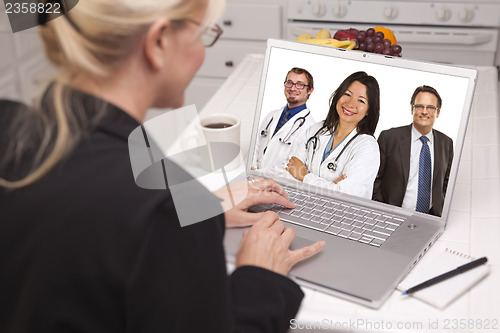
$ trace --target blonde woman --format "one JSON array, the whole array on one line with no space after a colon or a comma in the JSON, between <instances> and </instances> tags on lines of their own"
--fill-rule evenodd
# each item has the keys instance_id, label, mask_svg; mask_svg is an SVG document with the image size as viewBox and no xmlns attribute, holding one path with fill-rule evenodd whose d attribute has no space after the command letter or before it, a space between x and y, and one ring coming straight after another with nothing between
<instances>
[{"instance_id":1,"label":"blonde woman","mask_svg":"<svg viewBox=\"0 0 500 333\"><path fill-rule=\"evenodd\" d=\"M127 137L142 121L150 107L180 107L183 103L184 91L203 61L205 48L215 42L221 31L214 23L224 6L222 0L141 0L86 0L79 2L69 14L50 21L40 29L48 57L61 71L43 95L40 105L30 109L13 102L0 102L0 243L2 247L0 258L0 332L175 332L286 331L290 319L295 315L303 295L299 287L285 276L294 264L318 252L324 244L320 242L294 252L287 249L295 234L273 212L256 215L245 212L250 205L261 202L276 202L291 206L286 196L269 190L281 190L272 180L260 181L253 189L272 193L264 196L250 196L235 209L225 213L227 224L247 224L256 221L243 238L237 258L237 268L228 280L223 249L224 215L186 227L180 227L170 192L141 189L135 185L127 145ZM220 204L215 197L212 204Z\"/></svg>"}]
</instances>

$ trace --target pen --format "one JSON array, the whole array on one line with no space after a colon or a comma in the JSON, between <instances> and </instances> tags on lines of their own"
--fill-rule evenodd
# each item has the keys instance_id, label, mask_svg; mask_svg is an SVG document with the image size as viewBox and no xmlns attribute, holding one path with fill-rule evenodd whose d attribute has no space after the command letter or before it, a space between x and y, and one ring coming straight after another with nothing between
<instances>
[{"instance_id":1,"label":"pen","mask_svg":"<svg viewBox=\"0 0 500 333\"><path fill-rule=\"evenodd\" d=\"M487 262L487 257L483 257L478 259L464 265L460 266L455 269L428 280L409 289L403 292L402 295L404 295L412 293L430 286L450 278L479 266Z\"/></svg>"}]
</instances>

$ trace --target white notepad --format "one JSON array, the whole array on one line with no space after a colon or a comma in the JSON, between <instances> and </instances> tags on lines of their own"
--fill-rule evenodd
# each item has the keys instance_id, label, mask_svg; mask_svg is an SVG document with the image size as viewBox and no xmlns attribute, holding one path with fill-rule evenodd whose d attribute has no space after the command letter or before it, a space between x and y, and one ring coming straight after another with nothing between
<instances>
[{"instance_id":1,"label":"white notepad","mask_svg":"<svg viewBox=\"0 0 500 333\"><path fill-rule=\"evenodd\" d=\"M456 299L467 291L485 277L489 272L489 265L485 264L446 280L403 297L414 297L438 308L443 309ZM450 271L475 259L462 253L446 248L443 252L438 255L422 265L417 265L403 281L402 280L396 289L404 291L421 283L446 272Z\"/></svg>"}]
</instances>

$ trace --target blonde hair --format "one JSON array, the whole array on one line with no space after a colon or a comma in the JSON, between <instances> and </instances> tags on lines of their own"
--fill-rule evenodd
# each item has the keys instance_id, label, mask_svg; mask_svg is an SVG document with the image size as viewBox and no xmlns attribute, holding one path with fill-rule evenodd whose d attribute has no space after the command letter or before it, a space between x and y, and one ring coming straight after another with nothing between
<instances>
[{"instance_id":1,"label":"blonde hair","mask_svg":"<svg viewBox=\"0 0 500 333\"><path fill-rule=\"evenodd\" d=\"M20 126L10 133L9 140L10 145L4 158L4 164L19 160L37 140L37 152L34 157L32 168L24 178L17 180L0 179L0 186L8 188L19 188L32 184L44 176L65 156L69 153L80 139L85 129L94 124L103 116L104 106L89 120L85 114L83 107L70 106L68 84L73 80L83 77L105 78L112 74L114 70L132 51L135 44L152 23L161 18L167 18L172 21L182 21L206 10L200 29L204 29L215 22L222 14L225 0L85 0L79 2L68 14L50 21L40 28L40 32L48 59L59 68L59 72L52 81L48 91L51 108L43 107L41 98L37 106L30 109L30 116L18 115L14 122ZM31 133L38 128L39 139L27 134Z\"/></svg>"}]
</instances>

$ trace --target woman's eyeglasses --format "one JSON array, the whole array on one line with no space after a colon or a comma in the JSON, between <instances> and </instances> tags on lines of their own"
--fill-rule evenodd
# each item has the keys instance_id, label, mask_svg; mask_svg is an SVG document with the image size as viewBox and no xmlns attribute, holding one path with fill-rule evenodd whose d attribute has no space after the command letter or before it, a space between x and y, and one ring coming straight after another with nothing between
<instances>
[{"instance_id":1,"label":"woman's eyeglasses","mask_svg":"<svg viewBox=\"0 0 500 333\"><path fill-rule=\"evenodd\" d=\"M201 38L206 48L213 46L222 34L223 32L222 28L217 24L212 25L214 26L208 27L201 32ZM196 21L192 19L186 19L182 20L185 21L190 22L199 26L201 26L201 23Z\"/></svg>"}]
</instances>

